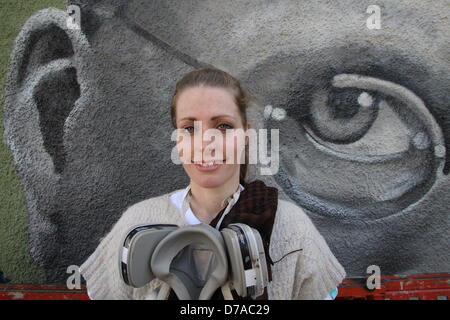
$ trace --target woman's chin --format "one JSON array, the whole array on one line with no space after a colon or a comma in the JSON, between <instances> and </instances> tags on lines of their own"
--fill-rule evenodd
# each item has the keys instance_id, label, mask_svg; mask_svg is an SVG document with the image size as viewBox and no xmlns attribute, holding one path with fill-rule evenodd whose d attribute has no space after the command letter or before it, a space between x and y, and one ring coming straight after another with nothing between
<instances>
[{"instance_id":1,"label":"woman's chin","mask_svg":"<svg viewBox=\"0 0 450 320\"><path fill-rule=\"evenodd\" d=\"M201 187L206 188L214 188L223 185L225 181L226 180L220 177L197 177L194 181L195 183Z\"/></svg>"},{"instance_id":2,"label":"woman's chin","mask_svg":"<svg viewBox=\"0 0 450 320\"><path fill-rule=\"evenodd\" d=\"M214 188L222 186L235 176L239 177L239 167L222 165L220 168L210 171L197 168L195 165L189 165L184 167L189 176L192 181L197 185L204 188Z\"/></svg>"}]
</instances>

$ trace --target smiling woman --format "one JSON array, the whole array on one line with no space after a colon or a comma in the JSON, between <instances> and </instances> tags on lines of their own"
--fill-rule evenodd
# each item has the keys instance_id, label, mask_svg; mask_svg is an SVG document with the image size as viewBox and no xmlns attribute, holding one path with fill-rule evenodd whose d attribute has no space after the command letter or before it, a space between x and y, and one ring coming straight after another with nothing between
<instances>
[{"instance_id":1,"label":"smiling woman","mask_svg":"<svg viewBox=\"0 0 450 320\"><path fill-rule=\"evenodd\" d=\"M246 182L246 165L236 161L247 150L238 147L233 135L226 137L224 145L220 146L205 139L206 130L217 130L222 134L250 128L246 114L249 98L237 80L227 73L218 69L208 67L189 72L177 83L171 105L172 125L181 131L183 139L177 145L183 160L183 167L191 182L187 187L164 195L139 202L128 209L80 269L87 282L88 292L92 299L118 298L133 299L220 299L330 299L345 276L345 272L322 237L301 208L290 202L278 198L278 189L266 185L260 180ZM136 269L136 251L142 252L142 245L137 245L137 232L146 232L139 238L166 234L146 246L144 265L142 269ZM219 278L215 270L221 265L221 261L229 261L224 277ZM226 248L229 260L220 258L222 245ZM214 247L205 239L205 234L210 234ZM214 156L207 159L208 148ZM203 237L196 238L200 230ZM120 260L120 268L116 267Z\"/></svg>"}]
</instances>

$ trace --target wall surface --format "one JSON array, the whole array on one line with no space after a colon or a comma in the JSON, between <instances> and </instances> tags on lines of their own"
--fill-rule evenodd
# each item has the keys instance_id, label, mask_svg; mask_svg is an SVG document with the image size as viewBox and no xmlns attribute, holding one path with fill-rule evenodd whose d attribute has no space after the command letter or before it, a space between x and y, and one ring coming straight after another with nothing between
<instances>
[{"instance_id":1,"label":"wall surface","mask_svg":"<svg viewBox=\"0 0 450 320\"><path fill-rule=\"evenodd\" d=\"M449 163L447 150L450 145L450 55L448 45L450 4L446 1L377 1L380 11L380 29L369 28L367 22L374 15L366 11L373 1L177 1L173 0L135 1L80 1L71 1L81 7L81 31L68 26L66 11L48 9L37 12L23 25L12 52L6 84L4 115L4 137L11 151L27 207L30 257L45 269L46 282L65 282L68 265L81 265L125 209L135 202L187 186L188 179L181 167L172 163L169 156L172 149L169 103L176 81L186 72L205 65L213 65L236 76L255 98L249 111L250 120L254 128L280 129L280 168L275 176L260 176L259 166L253 166L250 179L261 179L280 190L280 197L295 202L306 211L350 276L365 275L368 265L379 265L383 274L431 273L449 271Z\"/></svg>"}]
</instances>

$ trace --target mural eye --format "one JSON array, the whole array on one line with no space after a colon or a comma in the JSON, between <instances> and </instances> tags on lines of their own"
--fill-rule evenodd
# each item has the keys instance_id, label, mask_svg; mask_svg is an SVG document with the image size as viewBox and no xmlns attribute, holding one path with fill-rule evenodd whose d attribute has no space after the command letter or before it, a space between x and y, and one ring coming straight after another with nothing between
<instances>
[{"instance_id":1,"label":"mural eye","mask_svg":"<svg viewBox=\"0 0 450 320\"><path fill-rule=\"evenodd\" d=\"M372 126L377 117L380 106L381 94L371 91L367 91L356 88L338 88L334 87L329 90L320 90L315 92L313 96L310 108L310 128L313 133L325 141L336 143L349 143L354 142L362 138Z\"/></svg>"},{"instance_id":2,"label":"mural eye","mask_svg":"<svg viewBox=\"0 0 450 320\"><path fill-rule=\"evenodd\" d=\"M280 172L275 178L280 185L293 200L313 212L331 215L376 219L398 212L420 199L430 188L438 175L442 173L445 156L444 141L442 131L422 100L411 91L398 84L375 78L353 74L341 74L333 77L330 89L318 89L312 94L307 116L297 118L288 116L283 125L277 124L280 130Z\"/></svg>"}]
</instances>

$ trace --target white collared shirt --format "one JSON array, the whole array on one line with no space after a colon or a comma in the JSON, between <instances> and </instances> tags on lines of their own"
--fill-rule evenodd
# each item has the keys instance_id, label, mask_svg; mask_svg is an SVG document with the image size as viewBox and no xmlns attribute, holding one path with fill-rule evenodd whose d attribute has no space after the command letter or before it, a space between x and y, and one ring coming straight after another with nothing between
<instances>
[{"instance_id":1,"label":"white collared shirt","mask_svg":"<svg viewBox=\"0 0 450 320\"><path fill-rule=\"evenodd\" d=\"M190 190L192 186L189 184L185 189L175 193L170 196L171 201L177 208L181 216L185 219L188 224L193 225L200 224L202 223L195 215L191 209L190 204L192 199ZM227 198L222 201L222 207L228 202L227 206L220 220L217 224L216 228L219 229L222 221L226 214L230 211L234 204L238 201L240 194L245 188L239 183L239 188L234 194Z\"/></svg>"}]
</instances>

